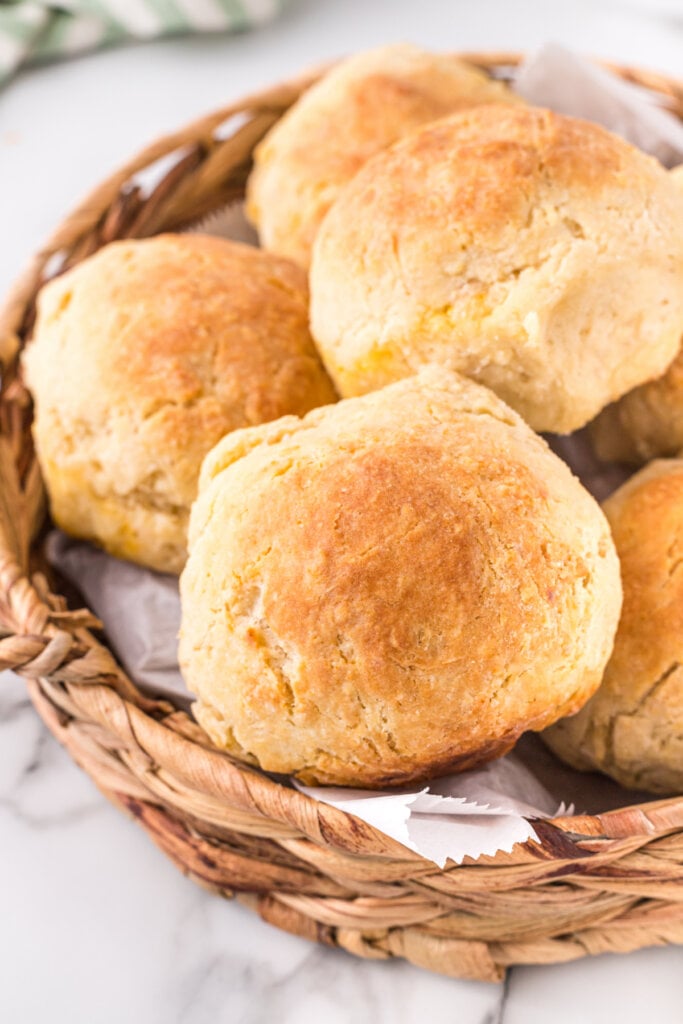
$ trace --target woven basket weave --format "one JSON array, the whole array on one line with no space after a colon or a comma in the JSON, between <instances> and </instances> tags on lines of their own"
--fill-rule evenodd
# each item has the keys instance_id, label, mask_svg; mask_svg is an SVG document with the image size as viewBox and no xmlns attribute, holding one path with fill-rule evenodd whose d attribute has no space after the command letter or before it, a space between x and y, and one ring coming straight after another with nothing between
<instances>
[{"instance_id":1,"label":"woven basket weave","mask_svg":"<svg viewBox=\"0 0 683 1024\"><path fill-rule=\"evenodd\" d=\"M13 289L0 312L0 666L22 674L36 708L48 727L112 802L133 816L184 873L222 896L235 896L281 929L373 959L401 957L423 967L454 976L498 981L509 965L566 961L586 955L683 941L683 797L653 802L595 816L567 817L535 824L540 840L515 847L513 852L440 870L356 818L277 783L214 749L195 721L166 702L148 699L135 688L101 640L100 624L87 610L69 610L65 597L50 590L41 541L46 523L44 495L30 439L31 400L17 375L17 355L31 329L36 294L43 281L117 238L138 237L183 228L242 195L254 146L316 75L312 74L222 109L155 143L91 193L54 233ZM683 87L659 76L618 68L618 74L661 93L683 118ZM512 54L476 55L468 59L502 78L519 58ZM172 153L172 164L151 191L143 189L136 177Z\"/></svg>"}]
</instances>

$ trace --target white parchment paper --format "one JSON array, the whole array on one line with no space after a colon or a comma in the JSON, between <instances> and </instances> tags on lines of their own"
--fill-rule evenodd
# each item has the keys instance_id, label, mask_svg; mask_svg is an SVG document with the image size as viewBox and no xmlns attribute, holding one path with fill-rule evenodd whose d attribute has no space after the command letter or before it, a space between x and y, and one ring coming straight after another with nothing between
<instances>
[{"instance_id":1,"label":"white parchment paper","mask_svg":"<svg viewBox=\"0 0 683 1024\"><path fill-rule=\"evenodd\" d=\"M535 837L532 820L565 812L564 800L576 802L578 811L595 812L648 798L622 789L612 781L596 775L581 775L562 765L533 737L525 737L513 753L478 770L440 778L427 785L386 792L299 786L302 791L358 816L437 865L509 850L514 844ZM116 560L98 550L54 532L47 543L50 561L81 591L89 607L106 623L107 637L125 668L141 688L188 708L193 700L181 677L177 662L177 633L181 619L177 580ZM623 82L590 62L554 44L543 48L518 69L515 87L529 102L600 122L671 166L683 162L683 127L649 91ZM629 475L623 468L598 462L582 432L568 438L548 437L549 444L572 468L598 500L602 500ZM238 205L207 218L196 230L255 244L256 238Z\"/></svg>"},{"instance_id":2,"label":"white parchment paper","mask_svg":"<svg viewBox=\"0 0 683 1024\"><path fill-rule=\"evenodd\" d=\"M621 79L589 60L571 52L557 44L551 43L544 46L519 67L514 82L515 91L531 104L548 107L560 113L583 118L601 124L657 158L665 165L671 167L683 162L683 124L662 106L662 96Z\"/></svg>"}]
</instances>

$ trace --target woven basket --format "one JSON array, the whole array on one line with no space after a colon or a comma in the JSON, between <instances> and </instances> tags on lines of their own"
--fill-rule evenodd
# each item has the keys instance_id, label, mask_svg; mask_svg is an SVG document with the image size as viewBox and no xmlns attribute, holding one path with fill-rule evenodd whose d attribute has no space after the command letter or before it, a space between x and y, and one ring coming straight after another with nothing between
<instances>
[{"instance_id":1,"label":"woven basket","mask_svg":"<svg viewBox=\"0 0 683 1024\"><path fill-rule=\"evenodd\" d=\"M511 852L440 870L356 818L277 783L215 749L197 724L183 711L141 695L118 665L98 632L101 624L86 610L69 611L66 598L50 590L41 540L46 524L44 496L30 437L31 401L17 374L17 355L31 329L36 294L43 281L115 239L179 229L242 196L254 146L316 75L312 74L222 109L155 143L92 192L55 232L13 289L0 312L0 358L3 370L0 409L0 664L23 675L34 704L47 726L111 801L134 817L183 872L222 896L235 896L280 929L373 959L401 957L423 967L454 976L498 981L509 965L566 961L586 955L683 941L683 796L593 816L569 817L536 823L539 841L518 846ZM665 95L671 107L683 118L683 87L659 76L618 68L619 74ZM514 54L470 55L469 60L501 77L519 60ZM172 153L174 162L151 191L143 189L136 176Z\"/></svg>"}]
</instances>

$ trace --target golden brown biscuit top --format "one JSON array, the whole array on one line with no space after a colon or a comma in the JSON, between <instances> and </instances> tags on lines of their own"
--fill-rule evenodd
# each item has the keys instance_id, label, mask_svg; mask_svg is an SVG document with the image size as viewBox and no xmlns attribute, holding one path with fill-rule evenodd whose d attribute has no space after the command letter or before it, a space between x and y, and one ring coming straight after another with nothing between
<instances>
[{"instance_id":1,"label":"golden brown biscuit top","mask_svg":"<svg viewBox=\"0 0 683 1024\"><path fill-rule=\"evenodd\" d=\"M661 165L600 126L537 108L494 104L468 109L426 126L373 159L360 173L353 184L354 212L361 215L365 203L377 219L402 226L415 222L415 231L425 236L443 226L444 210L448 211L448 227L460 236L463 244L480 250L512 248L520 228L528 228L534 219L561 219L561 210L543 209L543 198L562 190L572 191L574 199L620 188L631 201L635 193L646 194L655 175L662 177ZM345 217L349 212L342 200L336 216ZM582 224L567 225L580 236Z\"/></svg>"},{"instance_id":2,"label":"golden brown biscuit top","mask_svg":"<svg viewBox=\"0 0 683 1024\"><path fill-rule=\"evenodd\" d=\"M602 770L626 786L661 793L679 792L683 783L683 459L655 460L619 488L604 504L620 560L623 588L623 606L613 651L598 692L576 716L559 722L547 734L547 743L569 763L583 770Z\"/></svg>"},{"instance_id":3,"label":"golden brown biscuit top","mask_svg":"<svg viewBox=\"0 0 683 1024\"><path fill-rule=\"evenodd\" d=\"M140 404L143 416L153 415L162 402L188 407L210 395L232 410L235 427L279 416L282 387L294 376L292 363L304 355L316 359L307 331L307 284L305 274L293 263L238 243L202 235L161 235L149 240L115 242L42 289L39 299L39 332L66 324L61 345L77 346L82 335L83 359L80 387L105 385L107 403Z\"/></svg>"},{"instance_id":4,"label":"golden brown biscuit top","mask_svg":"<svg viewBox=\"0 0 683 1024\"><path fill-rule=\"evenodd\" d=\"M481 70L450 55L429 53L412 46L399 44L357 54L342 61L306 92L259 146L257 162L268 162L276 145L280 146L290 121L296 123L297 133L287 131L286 149L291 159L297 158L310 169L312 177L317 166L324 172L323 182L348 181L378 148L402 137L409 131L477 100L524 102L512 94L503 83L492 80ZM335 105L339 106L339 119L331 116Z\"/></svg>"},{"instance_id":5,"label":"golden brown biscuit top","mask_svg":"<svg viewBox=\"0 0 683 1024\"><path fill-rule=\"evenodd\" d=\"M247 213L259 228L262 244L308 265L312 243L324 214L340 192L370 157L425 123L476 103L523 103L502 83L491 79L479 69L451 55L428 52L413 46L398 44L360 53L339 62L299 98L256 148L254 170L247 187Z\"/></svg>"},{"instance_id":6,"label":"golden brown biscuit top","mask_svg":"<svg viewBox=\"0 0 683 1024\"><path fill-rule=\"evenodd\" d=\"M316 747L338 759L336 770L320 762L309 778L339 778L339 759L361 757L360 748L375 749L355 778L361 783L424 775L459 762L472 763L508 748L514 735L577 707L594 688L611 645L620 599L615 557L606 524L595 502L523 422L488 391L444 371L430 370L383 391L226 437L205 460L190 529L190 558L181 583L185 609L181 661L220 742L239 743L273 770L292 770L297 757L317 759ZM232 667L229 680L219 670L227 657Z\"/></svg>"},{"instance_id":7,"label":"golden brown biscuit top","mask_svg":"<svg viewBox=\"0 0 683 1024\"><path fill-rule=\"evenodd\" d=\"M570 432L591 420L608 402L663 371L676 353L683 317L683 197L659 163L597 125L524 106L490 105L469 109L426 126L369 161L331 207L315 240L310 278L312 332L341 395L361 394L407 375L428 363L440 363L492 388L536 429Z\"/></svg>"},{"instance_id":8,"label":"golden brown biscuit top","mask_svg":"<svg viewBox=\"0 0 683 1024\"><path fill-rule=\"evenodd\" d=\"M161 235L152 239L114 243L47 285L39 295L36 329L23 361L36 404L34 432L55 519L68 532L96 540L112 553L169 571L178 571L184 562L187 518L205 453L227 432L334 401L335 394L308 331L308 297L305 273L288 261L238 243L200 235Z\"/></svg>"},{"instance_id":9,"label":"golden brown biscuit top","mask_svg":"<svg viewBox=\"0 0 683 1024\"><path fill-rule=\"evenodd\" d=\"M670 641L683 652L683 460L677 459L654 461L634 476L603 504L603 508L610 524L620 560L624 585L624 601L614 658L629 664L629 673L638 672L643 672L646 684L657 678L670 659ZM657 643L643 642L653 631L653 618L659 622ZM611 665L610 674L618 688L619 667ZM638 693L628 693L625 697L636 699Z\"/></svg>"}]
</instances>

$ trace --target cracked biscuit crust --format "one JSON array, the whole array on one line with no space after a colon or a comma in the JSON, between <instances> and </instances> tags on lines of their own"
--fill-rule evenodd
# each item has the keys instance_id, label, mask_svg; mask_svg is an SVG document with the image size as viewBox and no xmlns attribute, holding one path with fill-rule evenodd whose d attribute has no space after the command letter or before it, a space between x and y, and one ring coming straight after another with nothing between
<instances>
[{"instance_id":1,"label":"cracked biscuit crust","mask_svg":"<svg viewBox=\"0 0 683 1024\"><path fill-rule=\"evenodd\" d=\"M506 752L525 729L539 729L582 705L596 688L610 651L621 602L618 565L606 522L596 503L540 439L491 392L446 371L433 369L370 395L228 436L206 458L190 528L190 555L180 583L183 608L179 661L189 687L197 696L196 715L217 745L270 771L292 773L307 783L383 786L470 767Z\"/></svg>"},{"instance_id":2,"label":"cracked biscuit crust","mask_svg":"<svg viewBox=\"0 0 683 1024\"><path fill-rule=\"evenodd\" d=\"M550 748L571 765L582 770L601 770L625 786L663 794L683 792L683 460L656 460L633 477L604 503L621 563L624 603L614 649L598 692L576 716L558 723L543 735Z\"/></svg>"},{"instance_id":3,"label":"cracked biscuit crust","mask_svg":"<svg viewBox=\"0 0 683 1024\"><path fill-rule=\"evenodd\" d=\"M369 158L422 125L460 109L483 103L522 103L503 83L492 81L484 72L452 56L427 52L413 46L402 44L383 47L355 55L337 64L321 81L306 91L256 148L254 169L247 185L247 214L258 229L261 245L308 267L313 241L321 222L338 195Z\"/></svg>"},{"instance_id":4,"label":"cracked biscuit crust","mask_svg":"<svg viewBox=\"0 0 683 1024\"><path fill-rule=\"evenodd\" d=\"M179 572L185 560L187 522L203 457L225 433L293 413L300 414L337 398L308 333L307 287L304 273L292 263L243 245L200 235L163 235L150 240L115 242L45 287L40 294L35 336L25 355L25 370L36 404L35 439L55 521L70 534L91 539L115 555L167 572Z\"/></svg>"},{"instance_id":5,"label":"cracked biscuit crust","mask_svg":"<svg viewBox=\"0 0 683 1024\"><path fill-rule=\"evenodd\" d=\"M597 125L525 106L479 106L426 126L368 162L330 210L316 239L311 268L311 329L341 395L359 395L410 374L430 362L442 364L490 387L535 429L565 433L583 426L609 402L664 371L677 352L683 326L683 195L665 170L655 161Z\"/></svg>"}]
</instances>

